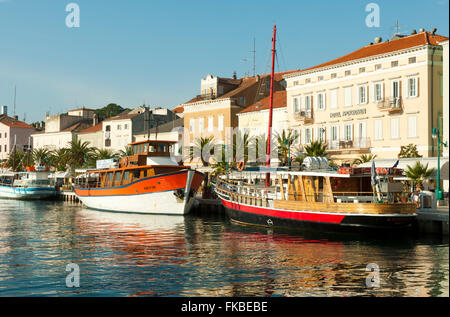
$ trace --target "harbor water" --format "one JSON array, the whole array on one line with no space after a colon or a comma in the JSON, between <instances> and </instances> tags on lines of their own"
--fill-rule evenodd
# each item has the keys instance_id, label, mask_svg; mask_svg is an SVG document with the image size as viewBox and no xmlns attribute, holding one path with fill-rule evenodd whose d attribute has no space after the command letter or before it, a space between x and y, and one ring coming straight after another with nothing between
<instances>
[{"instance_id":1,"label":"harbor water","mask_svg":"<svg viewBox=\"0 0 450 317\"><path fill-rule=\"evenodd\" d=\"M344 235L320 232L288 232L237 225L229 222L225 216L201 216L194 214L187 216L142 215L105 212L87 209L77 204L57 201L20 201L0 199L0 296L256 296L294 296L298 297L353 296L412 297L449 296L449 243L441 237L392 236L372 236ZM73 267L77 267L78 285L68 283Z\"/></svg>"}]
</instances>

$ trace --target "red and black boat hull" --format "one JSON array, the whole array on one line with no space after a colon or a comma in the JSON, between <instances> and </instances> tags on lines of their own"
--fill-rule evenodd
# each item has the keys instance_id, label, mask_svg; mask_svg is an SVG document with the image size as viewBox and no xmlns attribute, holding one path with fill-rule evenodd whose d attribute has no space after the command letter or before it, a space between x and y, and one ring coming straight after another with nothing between
<instances>
[{"instance_id":1,"label":"red and black boat hull","mask_svg":"<svg viewBox=\"0 0 450 317\"><path fill-rule=\"evenodd\" d=\"M355 215L331 213L283 210L266 207L258 207L241 204L229 201L222 198L222 203L229 218L234 222L251 225L279 228L298 229L312 228L329 231L349 231L353 232L368 231L382 231L386 230L391 232L398 231L410 230L414 227L416 216L412 215Z\"/></svg>"}]
</instances>

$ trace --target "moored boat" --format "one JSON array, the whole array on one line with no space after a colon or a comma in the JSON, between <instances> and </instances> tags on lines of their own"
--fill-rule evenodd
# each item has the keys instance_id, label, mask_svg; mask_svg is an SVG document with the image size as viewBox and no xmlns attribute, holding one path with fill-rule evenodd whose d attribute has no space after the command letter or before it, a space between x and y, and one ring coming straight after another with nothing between
<instances>
[{"instance_id":1,"label":"moored boat","mask_svg":"<svg viewBox=\"0 0 450 317\"><path fill-rule=\"evenodd\" d=\"M181 215L189 213L195 203L194 196L204 178L203 174L184 166L180 166L170 158L170 147L177 142L169 141L143 141L130 144L133 149L133 155L122 158L118 167L92 170L87 172L81 177L77 178L73 187L75 193L82 203L90 208L102 210L122 212Z\"/></svg>"},{"instance_id":2,"label":"moored boat","mask_svg":"<svg viewBox=\"0 0 450 317\"><path fill-rule=\"evenodd\" d=\"M50 173L47 168L38 166L38 167L27 168L27 171L21 172L4 172L0 173L0 198L17 199L25 200L32 199L43 199L55 197L56 193L55 185L49 177Z\"/></svg>"},{"instance_id":3,"label":"moored boat","mask_svg":"<svg viewBox=\"0 0 450 317\"><path fill-rule=\"evenodd\" d=\"M255 172L235 174L233 178L228 180L221 178L216 183L215 190L221 201L228 215L233 222L268 227L276 227L297 228L311 227L334 231L348 230L355 231L362 229L385 229L390 230L411 229L416 217L416 207L402 192L402 183L391 182L394 174L378 174L377 178L379 183L373 191L372 184L373 175L363 170L354 171L349 169L336 171L328 169L326 170L294 171L272 171L271 186L265 186L263 178L265 171L255 178ZM393 170L396 176L399 171Z\"/></svg>"}]
</instances>

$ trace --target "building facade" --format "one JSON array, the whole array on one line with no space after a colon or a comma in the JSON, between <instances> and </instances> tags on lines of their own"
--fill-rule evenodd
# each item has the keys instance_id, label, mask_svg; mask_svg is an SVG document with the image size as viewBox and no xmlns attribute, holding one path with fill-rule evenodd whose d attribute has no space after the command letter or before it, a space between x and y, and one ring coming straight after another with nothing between
<instances>
[{"instance_id":1,"label":"building facade","mask_svg":"<svg viewBox=\"0 0 450 317\"><path fill-rule=\"evenodd\" d=\"M15 149L18 151L24 151L29 150L32 146L32 142L31 135L36 131L34 127L25 123L25 122L20 121L16 118L12 118L4 114L0 115L0 160L5 160L9 158L9 153Z\"/></svg>"},{"instance_id":2,"label":"building facade","mask_svg":"<svg viewBox=\"0 0 450 317\"><path fill-rule=\"evenodd\" d=\"M359 50L325 63L285 76L287 83L287 107L290 128L299 130L302 145L306 145L317 139L327 143L330 157L339 163L349 162L363 154L376 154L378 158L387 158L398 157L401 145L414 144L421 155L428 157L436 155L436 147L431 135L433 127L437 127L438 121L442 119L442 97L441 93L443 53L438 43L447 38L425 31L417 33L407 36L396 36L388 41L383 42L380 38Z\"/></svg>"},{"instance_id":3,"label":"building facade","mask_svg":"<svg viewBox=\"0 0 450 317\"><path fill-rule=\"evenodd\" d=\"M449 139L449 118L450 114L449 109L450 105L449 104L449 40L440 43L443 48L443 78L442 82L443 82L442 86L443 102L443 124L441 125L443 140L443 142L447 144L447 146L443 148L443 157L448 158L449 156L449 146L450 148ZM449 181L444 179L443 183L444 187L444 191L449 192Z\"/></svg>"}]
</instances>

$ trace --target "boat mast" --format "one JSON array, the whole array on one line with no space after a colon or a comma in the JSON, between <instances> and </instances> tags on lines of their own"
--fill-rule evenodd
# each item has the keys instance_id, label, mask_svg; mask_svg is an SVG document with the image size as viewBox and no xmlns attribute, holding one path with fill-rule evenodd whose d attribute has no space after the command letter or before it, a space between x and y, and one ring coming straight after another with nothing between
<instances>
[{"instance_id":1,"label":"boat mast","mask_svg":"<svg viewBox=\"0 0 450 317\"><path fill-rule=\"evenodd\" d=\"M266 157L267 157L266 166L268 168L270 168L271 138L272 121L273 107L273 102L274 80L274 68L275 56L276 48L275 50L276 34L276 25L274 25L272 43L273 41L272 55L271 78L270 99L269 120L267 148ZM270 172L266 172L266 177L265 186L268 187L270 186Z\"/></svg>"}]
</instances>

